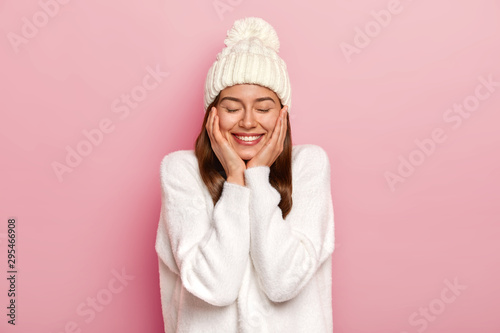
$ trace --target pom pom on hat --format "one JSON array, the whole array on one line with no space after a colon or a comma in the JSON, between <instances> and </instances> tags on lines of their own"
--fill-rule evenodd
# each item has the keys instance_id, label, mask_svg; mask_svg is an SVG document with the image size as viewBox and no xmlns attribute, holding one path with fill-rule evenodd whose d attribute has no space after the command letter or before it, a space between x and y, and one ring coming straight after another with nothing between
<instances>
[{"instance_id":1,"label":"pom pom on hat","mask_svg":"<svg viewBox=\"0 0 500 333\"><path fill-rule=\"evenodd\" d=\"M287 106L290 113L291 103L291 87L285 62L278 55L280 44L276 31L270 24L261 18L255 17L247 17L234 22L233 26L227 33L224 43L226 47L217 55L216 60L208 71L205 83L204 112L224 88L239 84L257 84L268 88L275 92L280 99L282 104Z\"/></svg>"},{"instance_id":2,"label":"pom pom on hat","mask_svg":"<svg viewBox=\"0 0 500 333\"><path fill-rule=\"evenodd\" d=\"M228 32L227 36L224 42L226 46L230 47L243 40L254 38L260 39L262 41L263 45L272 49L276 52L279 52L280 43L275 29L267 22L260 18L254 17L250 17L242 19L235 22L232 28Z\"/></svg>"}]
</instances>

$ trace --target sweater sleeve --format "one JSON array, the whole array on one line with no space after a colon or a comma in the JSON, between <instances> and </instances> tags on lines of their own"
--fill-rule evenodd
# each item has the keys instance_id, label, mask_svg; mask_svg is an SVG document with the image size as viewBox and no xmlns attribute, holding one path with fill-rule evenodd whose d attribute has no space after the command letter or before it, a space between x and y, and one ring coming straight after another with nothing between
<instances>
[{"instance_id":1,"label":"sweater sleeve","mask_svg":"<svg viewBox=\"0 0 500 333\"><path fill-rule=\"evenodd\" d=\"M161 170L162 204L155 248L159 258L175 273L180 275L183 285L189 292L212 305L225 306L234 302L237 298L249 256L249 213L248 209L250 190L246 187L228 182L224 183L222 193L211 214L206 213L211 202L206 202L203 191L204 184L201 179L197 167L178 158L178 154L171 154L162 159Z\"/></svg>"},{"instance_id":2,"label":"sweater sleeve","mask_svg":"<svg viewBox=\"0 0 500 333\"><path fill-rule=\"evenodd\" d=\"M293 174L294 180L292 209L284 221L282 212L278 205L281 199L279 192L269 183L270 168L266 166L259 166L247 169L245 173L246 184L251 189L250 204L250 226L251 238L250 251L252 260L258 275L261 286L270 300L277 302L286 301L296 296L309 281L324 261L334 252L334 220L330 186L330 166L327 154L321 147L314 145L307 145L307 149L303 149L299 154L296 167Z\"/></svg>"}]
</instances>

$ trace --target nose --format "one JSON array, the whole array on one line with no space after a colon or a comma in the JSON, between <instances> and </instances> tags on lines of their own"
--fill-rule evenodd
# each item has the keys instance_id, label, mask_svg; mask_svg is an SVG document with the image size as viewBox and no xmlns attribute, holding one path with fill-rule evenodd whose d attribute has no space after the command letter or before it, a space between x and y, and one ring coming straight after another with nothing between
<instances>
[{"instance_id":1,"label":"nose","mask_svg":"<svg viewBox=\"0 0 500 333\"><path fill-rule=\"evenodd\" d=\"M246 109L243 113L242 117L240 120L239 126L243 128L252 128L256 126L256 121L255 116L252 110L250 109Z\"/></svg>"}]
</instances>

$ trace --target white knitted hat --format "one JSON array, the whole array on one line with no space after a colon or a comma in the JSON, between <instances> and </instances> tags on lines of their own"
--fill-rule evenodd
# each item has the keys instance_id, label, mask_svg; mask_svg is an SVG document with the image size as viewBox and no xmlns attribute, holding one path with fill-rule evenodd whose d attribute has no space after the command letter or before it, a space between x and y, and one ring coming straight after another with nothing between
<instances>
[{"instance_id":1,"label":"white knitted hat","mask_svg":"<svg viewBox=\"0 0 500 333\"><path fill-rule=\"evenodd\" d=\"M236 20L233 26L228 32L224 42L226 46L217 56L216 60L208 72L205 84L204 107L205 111L223 89L238 84L257 84L268 88L274 91L280 99L283 105L287 105L289 110L291 106L291 87L285 62L278 55L280 43L276 32L272 26L261 18L252 17Z\"/></svg>"}]
</instances>

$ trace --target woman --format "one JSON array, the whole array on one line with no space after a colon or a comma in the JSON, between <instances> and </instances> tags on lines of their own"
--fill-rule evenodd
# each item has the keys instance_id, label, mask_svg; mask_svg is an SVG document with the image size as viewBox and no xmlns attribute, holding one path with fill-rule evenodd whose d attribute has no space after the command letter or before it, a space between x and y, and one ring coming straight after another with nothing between
<instances>
[{"instance_id":1,"label":"woman","mask_svg":"<svg viewBox=\"0 0 500 333\"><path fill-rule=\"evenodd\" d=\"M225 46L208 72L205 87L205 119L194 149L172 152L163 158L160 173L162 193L162 205L156 243L159 265L162 308L166 332L332 332L331 281L331 257L334 247L334 223L330 187L330 166L328 156L321 147L314 145L292 145L288 115L291 98L290 84L285 64L278 55L279 41L274 29L262 19L251 17L236 21L225 39Z\"/></svg>"}]
</instances>

